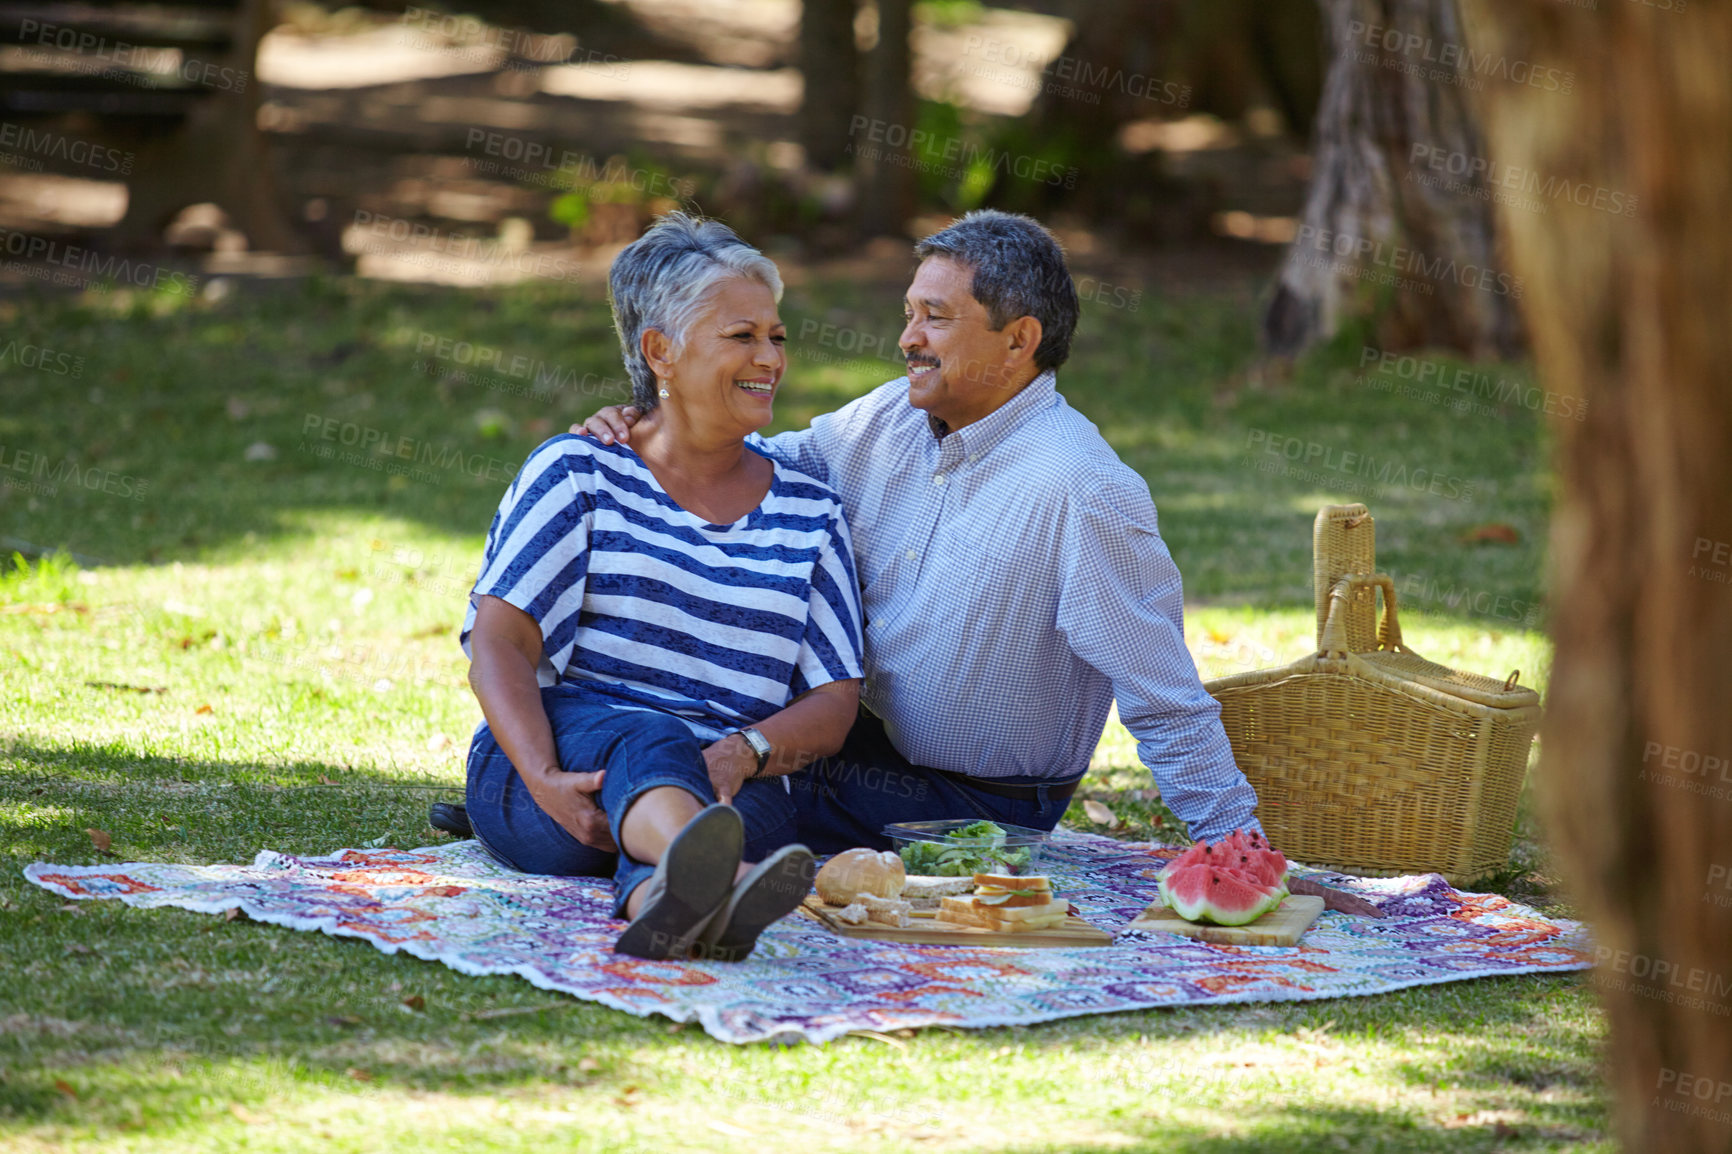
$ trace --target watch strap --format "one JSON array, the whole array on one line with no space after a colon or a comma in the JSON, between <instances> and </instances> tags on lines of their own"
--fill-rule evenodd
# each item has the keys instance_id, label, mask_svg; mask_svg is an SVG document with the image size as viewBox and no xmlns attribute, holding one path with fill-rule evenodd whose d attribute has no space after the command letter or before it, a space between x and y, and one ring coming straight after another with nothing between
<instances>
[{"instance_id":1,"label":"watch strap","mask_svg":"<svg viewBox=\"0 0 1732 1154\"><path fill-rule=\"evenodd\" d=\"M757 765L753 775L754 778L761 776L773 751L774 747L760 731L753 727L743 727L735 731L741 735L757 757Z\"/></svg>"}]
</instances>

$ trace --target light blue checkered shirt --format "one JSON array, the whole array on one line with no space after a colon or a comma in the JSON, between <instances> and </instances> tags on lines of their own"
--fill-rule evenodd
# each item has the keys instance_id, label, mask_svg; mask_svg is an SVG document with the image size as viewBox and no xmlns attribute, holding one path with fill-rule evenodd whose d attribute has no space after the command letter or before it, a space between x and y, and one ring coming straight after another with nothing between
<instances>
[{"instance_id":1,"label":"light blue checkered shirt","mask_svg":"<svg viewBox=\"0 0 1732 1154\"><path fill-rule=\"evenodd\" d=\"M883 720L895 747L913 763L983 778L1028 776L1067 780L1085 772L1114 701L1164 799L1195 837L1213 839L1237 828L1256 828L1254 792L1233 760L1214 699L1203 689L1183 639L1181 577L1157 530L1156 511L1145 480L1121 462L1092 423L1064 402L1049 371L984 419L935 439L924 413L908 404L906 378L891 382L798 430L763 442L770 451L839 492L853 536L867 622L866 705Z\"/></svg>"}]
</instances>

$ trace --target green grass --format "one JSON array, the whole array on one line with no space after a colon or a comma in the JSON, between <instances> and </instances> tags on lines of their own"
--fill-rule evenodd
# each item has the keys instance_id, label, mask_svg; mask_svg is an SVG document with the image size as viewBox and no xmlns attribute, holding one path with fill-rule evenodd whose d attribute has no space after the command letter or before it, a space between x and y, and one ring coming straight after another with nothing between
<instances>
[{"instance_id":1,"label":"green grass","mask_svg":"<svg viewBox=\"0 0 1732 1154\"><path fill-rule=\"evenodd\" d=\"M21 880L28 861L247 861L261 848L310 853L352 844L434 844L425 804L460 789L463 746L477 716L454 635L484 532L510 469L533 444L598 403L582 386L537 396L467 381L417 347L459 339L550 364L565 382L620 377L605 308L594 289L540 286L468 293L322 280L248 288L216 304L125 295L0 301L7 333L84 359L77 378L0 364L0 475L15 479L19 451L46 456L50 472L0 490L0 551L27 555L0 567L0 1119L6 1150L651 1150L1242 1151L1607 1149L1607 1100L1596 1066L1605 1028L1588 986L1578 977L1510 977L1300 1006L1213 1007L1079 1019L1032 1028L848 1038L824 1047L724 1047L695 1031L547 995L514 978L477 979L345 941L186 912L65 903ZM1404 490L1374 494L1382 567L1397 574L1408 642L1427 657L1544 686L1550 649L1512 602L1539 603L1548 479L1544 431L1531 412L1465 416L1363 385L1351 341L1275 381L1256 374L1246 298L1167 298L1151 291L1136 312L1089 311L1061 387L1150 482L1188 589L1187 638L1206 678L1293 660L1311 645L1309 522L1318 504L1357 493L1244 465L1257 431L1483 482L1472 502ZM1092 830L1080 798L1104 800L1120 818L1115 837L1180 837L1115 722L1067 822ZM899 288L815 280L791 287L783 312L797 338L805 318L894 337ZM895 374L886 361L820 360L799 347L778 417L794 426ZM407 440L416 476L314 455L320 429ZM1510 867L1488 887L1564 911L1529 814ZM1463 545L1463 531L1492 522L1515 527L1516 544ZM87 828L109 834L112 858L96 852ZM60 549L81 561L30 559Z\"/></svg>"}]
</instances>

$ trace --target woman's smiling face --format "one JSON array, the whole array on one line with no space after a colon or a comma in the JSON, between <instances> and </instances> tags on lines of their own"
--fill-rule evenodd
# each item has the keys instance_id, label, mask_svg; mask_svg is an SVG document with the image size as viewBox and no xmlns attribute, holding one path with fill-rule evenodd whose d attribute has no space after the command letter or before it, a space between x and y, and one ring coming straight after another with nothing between
<instances>
[{"instance_id":1,"label":"woman's smiling face","mask_svg":"<svg viewBox=\"0 0 1732 1154\"><path fill-rule=\"evenodd\" d=\"M663 383L670 395L660 403L683 419L693 430L708 435L745 435L768 424L773 417L773 399L786 366L785 331L771 290L759 281L732 275L717 283L686 330L684 347L671 364L672 376Z\"/></svg>"}]
</instances>

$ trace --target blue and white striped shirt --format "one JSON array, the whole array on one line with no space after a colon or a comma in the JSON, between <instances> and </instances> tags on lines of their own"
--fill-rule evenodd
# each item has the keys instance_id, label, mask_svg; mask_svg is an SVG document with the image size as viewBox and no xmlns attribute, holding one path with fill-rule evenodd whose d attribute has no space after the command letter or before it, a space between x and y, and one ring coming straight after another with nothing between
<instances>
[{"instance_id":1,"label":"blue and white striped shirt","mask_svg":"<svg viewBox=\"0 0 1732 1154\"><path fill-rule=\"evenodd\" d=\"M731 525L711 524L675 504L632 450L565 434L546 442L527 458L494 517L460 640L467 656L479 597L498 596L536 619L545 642L538 683L581 682L616 697L622 707L657 710L679 717L704 741L765 719L801 693L828 682L862 677L860 615L851 546L839 499L827 485L775 460L772 487L761 504Z\"/></svg>"},{"instance_id":2,"label":"blue and white striped shirt","mask_svg":"<svg viewBox=\"0 0 1732 1154\"><path fill-rule=\"evenodd\" d=\"M1093 425L1065 402L1048 371L987 417L936 440L924 413L909 405L906 378L889 383L798 430L763 442L777 457L837 488L855 539L867 622L867 679L861 698L882 719L895 746L910 762L977 777L1074 778L1086 770L1114 700L1166 802L1196 837L1216 838L1236 828L1256 828L1256 795L1236 765L1213 698L1204 690L1183 638L1181 577L1158 532L1155 507L1144 479L1121 462Z\"/></svg>"}]
</instances>

